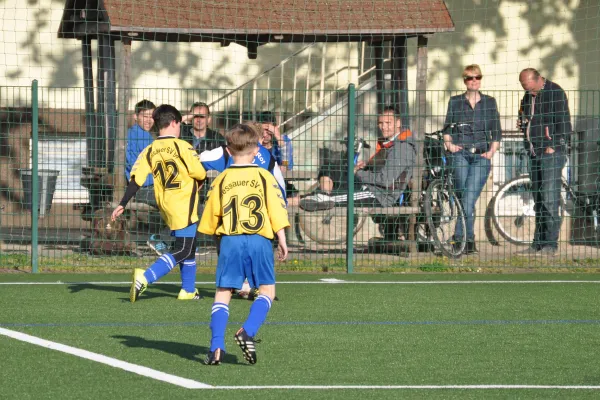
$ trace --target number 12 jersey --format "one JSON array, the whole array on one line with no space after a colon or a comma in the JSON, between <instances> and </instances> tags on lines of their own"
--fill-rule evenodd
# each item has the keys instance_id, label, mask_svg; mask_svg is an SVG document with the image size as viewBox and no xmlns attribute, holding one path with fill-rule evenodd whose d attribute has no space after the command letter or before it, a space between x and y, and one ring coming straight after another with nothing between
<instances>
[{"instance_id":1,"label":"number 12 jersey","mask_svg":"<svg viewBox=\"0 0 600 400\"><path fill-rule=\"evenodd\" d=\"M131 171L131 178L140 186L144 183L148 174L152 174L154 178L154 191L157 203L163 218L171 230L182 229L198 221L198 189L201 181L206 178L206 172L199 159L196 152L189 143L171 136L160 136L140 153Z\"/></svg>"}]
</instances>

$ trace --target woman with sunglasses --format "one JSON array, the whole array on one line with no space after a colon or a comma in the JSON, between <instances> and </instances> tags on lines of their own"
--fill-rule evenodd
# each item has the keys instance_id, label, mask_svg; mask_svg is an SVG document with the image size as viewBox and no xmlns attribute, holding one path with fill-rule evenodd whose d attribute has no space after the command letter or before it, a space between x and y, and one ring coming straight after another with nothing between
<instances>
[{"instance_id":1,"label":"woman with sunglasses","mask_svg":"<svg viewBox=\"0 0 600 400\"><path fill-rule=\"evenodd\" d=\"M465 254L473 254L478 252L475 243L474 227L475 217L475 206L491 170L491 160L494 154L499 149L502 134L497 104L494 98L480 92L482 76L480 66L473 64L465 67L462 75L466 89L465 93L451 97L449 101L445 124L457 123L466 125L445 135L444 139L447 151L451 153L449 159L454 171L454 185L466 215L466 228L459 223L456 228L456 237L462 236L462 229L466 229L466 239Z\"/></svg>"}]
</instances>

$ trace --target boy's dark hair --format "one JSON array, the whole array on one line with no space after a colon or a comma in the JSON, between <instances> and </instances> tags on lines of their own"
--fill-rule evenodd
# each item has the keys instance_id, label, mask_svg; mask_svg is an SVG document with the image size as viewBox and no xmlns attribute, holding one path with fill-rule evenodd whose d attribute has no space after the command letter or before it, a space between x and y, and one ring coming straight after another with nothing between
<instances>
[{"instance_id":1,"label":"boy's dark hair","mask_svg":"<svg viewBox=\"0 0 600 400\"><path fill-rule=\"evenodd\" d=\"M246 124L237 124L225 133L227 145L232 155L241 155L246 154L253 150L257 147L260 136L256 129Z\"/></svg>"},{"instance_id":2,"label":"boy's dark hair","mask_svg":"<svg viewBox=\"0 0 600 400\"><path fill-rule=\"evenodd\" d=\"M163 104L155 109L152 115L156 127L160 130L164 129L170 125L172 121L181 122L182 120L182 116L180 112L176 108L172 106L167 104Z\"/></svg>"},{"instance_id":3,"label":"boy's dark hair","mask_svg":"<svg viewBox=\"0 0 600 400\"><path fill-rule=\"evenodd\" d=\"M205 107L207 110L207 115L210 115L210 108L208 104L204 102L194 102L190 107L189 112L192 112L194 108L201 107Z\"/></svg>"},{"instance_id":4,"label":"boy's dark hair","mask_svg":"<svg viewBox=\"0 0 600 400\"><path fill-rule=\"evenodd\" d=\"M277 123L274 113L270 111L262 111L264 112L260 112L257 116L257 122L262 123L269 123L274 125L278 124Z\"/></svg>"},{"instance_id":5,"label":"boy's dark hair","mask_svg":"<svg viewBox=\"0 0 600 400\"><path fill-rule=\"evenodd\" d=\"M156 108L155 104L148 100L144 99L139 102L135 105L135 113L136 115L143 111L148 110L152 110Z\"/></svg>"}]
</instances>

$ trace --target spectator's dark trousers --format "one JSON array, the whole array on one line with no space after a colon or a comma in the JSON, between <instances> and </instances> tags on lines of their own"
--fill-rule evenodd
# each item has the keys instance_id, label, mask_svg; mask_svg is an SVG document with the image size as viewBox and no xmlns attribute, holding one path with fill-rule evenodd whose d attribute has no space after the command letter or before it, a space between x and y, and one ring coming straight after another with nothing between
<instances>
[{"instance_id":1,"label":"spectator's dark trousers","mask_svg":"<svg viewBox=\"0 0 600 400\"><path fill-rule=\"evenodd\" d=\"M558 248L558 239L562 220L559 212L561 191L561 180L562 170L566 163L566 157L562 151L557 151L552 154L541 153L531 158L531 171L532 189L535 203L534 207L536 216L536 223L533 243L532 247L538 249L546 247Z\"/></svg>"}]
</instances>

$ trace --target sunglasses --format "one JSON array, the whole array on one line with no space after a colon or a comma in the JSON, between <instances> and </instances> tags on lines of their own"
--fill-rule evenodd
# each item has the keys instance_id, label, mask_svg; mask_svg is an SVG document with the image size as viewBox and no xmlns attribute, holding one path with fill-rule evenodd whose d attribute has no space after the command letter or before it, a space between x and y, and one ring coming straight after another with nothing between
<instances>
[{"instance_id":1,"label":"sunglasses","mask_svg":"<svg viewBox=\"0 0 600 400\"><path fill-rule=\"evenodd\" d=\"M482 75L479 75L475 76L468 76L464 77L464 80L467 81L471 81L476 80L478 81L482 79Z\"/></svg>"},{"instance_id":2,"label":"sunglasses","mask_svg":"<svg viewBox=\"0 0 600 400\"><path fill-rule=\"evenodd\" d=\"M207 118L207 115L199 114L197 114L192 117L196 118Z\"/></svg>"}]
</instances>

